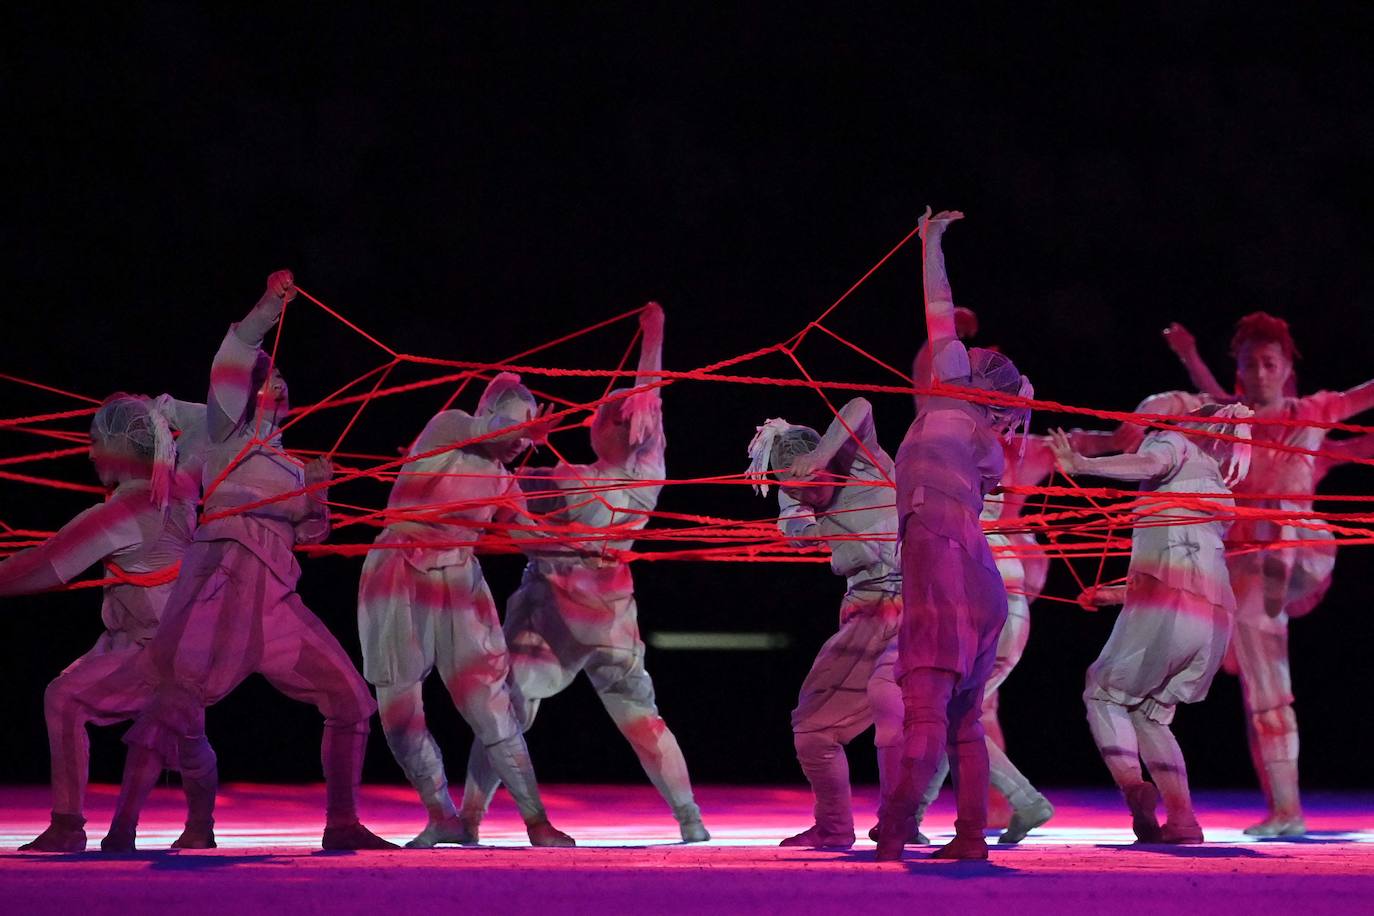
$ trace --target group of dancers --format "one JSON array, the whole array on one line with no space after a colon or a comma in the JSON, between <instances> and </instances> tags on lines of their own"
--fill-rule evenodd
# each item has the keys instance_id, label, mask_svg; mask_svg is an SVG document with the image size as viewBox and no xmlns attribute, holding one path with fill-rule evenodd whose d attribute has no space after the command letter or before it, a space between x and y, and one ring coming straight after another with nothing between
<instances>
[{"instance_id":1,"label":"group of dancers","mask_svg":"<svg viewBox=\"0 0 1374 916\"><path fill-rule=\"evenodd\" d=\"M533 846L575 845L549 821L525 739L540 705L584 672L690 843L709 840L678 742L658 712L640 635L630 565L622 557L653 512L666 476L660 377L665 314L652 302L642 312L636 383L601 400L589 425L593 464L509 469L554 423L513 373L489 381L473 414L446 409L429 421L404 457L358 586L361 676L338 641L300 599L294 548L329 536L329 459L300 462L282 444L289 389L264 341L295 294L291 272L274 272L254 309L230 328L213 360L206 404L116 393L92 419L90 457L109 496L42 543L0 562L0 597L58 588L98 563L106 569L100 640L47 687L44 702L52 769L52 823L22 850L84 851L89 726L132 721L122 786L102 851L133 851L140 810L164 769L180 771L188 815L176 848L212 848L218 772L205 712L253 673L321 711L327 806L324 849L393 848L358 821L357 796L372 713L428 816L409 848L479 843L482 819L499 784L513 796ZM1178 704L1201 701L1222 664L1240 674L1252 752L1270 812L1246 833L1280 837L1305 833L1297 782L1297 727L1288 668L1287 623L1321 601L1335 558L1330 533L1301 524L1320 476L1338 459L1372 452L1370 437L1323 444L1328 425L1374 407L1374 384L1298 398L1287 324L1261 312L1242 320L1235 338L1236 391L1219 386L1181 325L1167 334L1201 391L1151 396L1138 411L1187 418L1184 422L1029 435L1031 384L1004 353L964 345L977 321L953 304L941 244L958 211L928 212L921 223L927 341L915 360L916 413L894 461L880 446L870 404L858 397L841 408L825 431L769 419L749 444L750 471L762 493L778 483L778 529L791 544L828 546L833 572L847 579L838 632L820 649L792 716L796 757L815 794L814 824L782 845L833 849L853 846L855 831L845 744L874 725L882 796L873 838L879 859L899 859L948 772L956 794L955 836L935 857L985 858L990 784L1009 807L999 843L1016 843L1052 818L1055 809L1006 756L997 719L997 693L1027 644L1030 605L1044 584L1047 563L1015 525L1027 498L1001 485L1036 486L1054 471L1140 483L1126 584L1087 589L1083 606L1124 605L1083 692L1090 730L1127 804L1140 842L1201 843L1182 754L1169 726ZM426 726L421 685L436 670L474 736L460 801L453 800L440 748ZM528 565L500 617L473 546L493 526L520 540ZM1258 494L1243 505L1272 511L1235 514L1233 495ZM1261 549L1299 540L1303 549Z\"/></svg>"}]
</instances>

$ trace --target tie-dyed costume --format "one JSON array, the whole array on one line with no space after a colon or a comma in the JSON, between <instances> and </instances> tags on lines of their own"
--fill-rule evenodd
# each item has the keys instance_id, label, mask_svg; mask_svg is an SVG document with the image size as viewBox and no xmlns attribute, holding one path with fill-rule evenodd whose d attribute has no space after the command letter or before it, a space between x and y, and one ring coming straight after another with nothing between
<instances>
[{"instance_id":1,"label":"tie-dyed costume","mask_svg":"<svg viewBox=\"0 0 1374 916\"><path fill-rule=\"evenodd\" d=\"M657 710L652 681L645 668L630 566L608 551L628 550L633 544L633 533L647 524L665 480L665 443L658 395L653 391L651 428L622 465L601 461L586 465L557 464L548 477L555 489L543 492L530 507L562 525L620 537L547 544L534 539L526 549L529 559L520 586L507 602L504 629L511 656L513 697L523 729L531 727L542 699L554 696L570 685L580 671L586 673L608 713L634 750L645 771L686 830L701 827L682 750ZM497 784L497 777L480 746L470 756L462 809L464 819L481 820Z\"/></svg>"},{"instance_id":2,"label":"tie-dyed costume","mask_svg":"<svg viewBox=\"0 0 1374 916\"><path fill-rule=\"evenodd\" d=\"M329 827L344 829L357 825L356 798L370 717L376 706L364 683L338 641L302 601L294 588L301 572L292 550L295 544L321 541L329 531L328 509L319 494L299 494L305 485L304 465L286 453L268 419L255 417L254 367L262 363L262 339L281 314L282 300L270 293L224 339L212 366L207 413L209 451L204 471L206 484L205 517L228 511L233 514L203 522L188 549L160 629L149 648L150 676L158 694L124 739L132 744L155 748L169 733L183 745L204 735L205 708L219 701L251 674L260 673L284 694L317 707L326 718L322 750L327 790ZM289 493L298 494L239 512L242 507Z\"/></svg>"},{"instance_id":3,"label":"tie-dyed costume","mask_svg":"<svg viewBox=\"0 0 1374 916\"><path fill-rule=\"evenodd\" d=\"M1197 842L1203 839L1191 806L1183 757L1169 727L1177 704L1198 702L1205 697L1225 652L1235 606L1222 538L1230 523L1223 517L1234 505L1216 460L1201 450L1195 441L1178 432L1151 432L1135 454L1154 461L1156 472L1142 483L1141 492L1160 495L1141 504L1132 535L1132 550L1123 608L1100 655L1088 671L1084 698L1094 739L1133 811L1137 836L1144 842ZM1168 493L1217 494L1206 508L1190 508L1171 503ZM1161 832L1154 820L1155 786L1164 798L1169 818ZM1144 759L1155 785L1144 782L1139 759Z\"/></svg>"},{"instance_id":4,"label":"tie-dyed costume","mask_svg":"<svg viewBox=\"0 0 1374 916\"><path fill-rule=\"evenodd\" d=\"M824 509L814 510L779 491L779 530L793 542L819 536L831 552L831 570L846 579L847 587L840 609L838 632L824 643L802 685L791 720L797 757L815 795L815 826L794 844L845 848L855 841L849 771L844 746L873 724L881 784L889 791L901 769L902 695L894 677L897 632L901 617L901 581L897 555L892 459L873 441L868 443L868 456L858 449L844 474L848 478Z\"/></svg>"},{"instance_id":5,"label":"tie-dyed costume","mask_svg":"<svg viewBox=\"0 0 1374 916\"><path fill-rule=\"evenodd\" d=\"M494 517L508 517L523 500L513 474L477 446L450 449L407 463L393 488L387 508L397 515L380 534L364 562L359 591L358 619L367 680L377 686L382 724L390 748L436 825L458 815L450 794L440 749L425 722L421 683L437 669L455 705L476 736L475 747L485 749L529 825L547 821L507 682L510 662L495 605L472 546ZM481 420L456 409L434 416L409 451L419 456L476 438L487 431ZM434 845L423 834L412 845Z\"/></svg>"}]
</instances>

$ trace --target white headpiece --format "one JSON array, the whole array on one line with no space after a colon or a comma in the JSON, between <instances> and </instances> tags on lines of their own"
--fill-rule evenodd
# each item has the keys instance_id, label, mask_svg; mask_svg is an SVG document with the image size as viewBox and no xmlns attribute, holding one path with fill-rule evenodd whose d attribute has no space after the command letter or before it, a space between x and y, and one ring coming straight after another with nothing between
<instances>
[{"instance_id":1,"label":"white headpiece","mask_svg":"<svg viewBox=\"0 0 1374 916\"><path fill-rule=\"evenodd\" d=\"M768 475L771 469L771 458L776 441L795 430L805 430L815 436L815 432L807 427L796 426L781 418L771 418L764 425L756 427L756 434L748 446L750 462L747 475L755 480L753 486L757 494L767 496L770 486Z\"/></svg>"}]
</instances>

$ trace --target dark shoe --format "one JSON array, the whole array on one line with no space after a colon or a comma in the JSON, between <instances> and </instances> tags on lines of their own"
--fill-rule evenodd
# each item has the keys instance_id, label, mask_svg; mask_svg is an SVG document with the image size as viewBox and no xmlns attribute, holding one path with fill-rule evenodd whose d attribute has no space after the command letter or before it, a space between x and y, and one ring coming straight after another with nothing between
<instances>
[{"instance_id":1,"label":"dark shoe","mask_svg":"<svg viewBox=\"0 0 1374 916\"><path fill-rule=\"evenodd\" d=\"M88 838L84 830L85 819L79 816L54 814L48 827L33 840L18 847L19 851L68 853L85 852Z\"/></svg>"},{"instance_id":2,"label":"dark shoe","mask_svg":"<svg viewBox=\"0 0 1374 916\"><path fill-rule=\"evenodd\" d=\"M378 850L399 848L396 844L377 836L360 823L356 822L344 827L325 827L322 839L322 848L326 850Z\"/></svg>"},{"instance_id":3,"label":"dark shoe","mask_svg":"<svg viewBox=\"0 0 1374 916\"><path fill-rule=\"evenodd\" d=\"M906 842L910 845L930 845L931 841L920 829L920 822L917 821L911 835ZM875 824L868 832L869 839L876 843L879 835L879 825Z\"/></svg>"},{"instance_id":4,"label":"dark shoe","mask_svg":"<svg viewBox=\"0 0 1374 916\"><path fill-rule=\"evenodd\" d=\"M1163 835L1157 819L1156 810L1160 796L1155 786L1149 782L1142 782L1125 790L1126 800L1132 816L1132 828L1140 844L1157 844L1163 842Z\"/></svg>"},{"instance_id":5,"label":"dark shoe","mask_svg":"<svg viewBox=\"0 0 1374 916\"><path fill-rule=\"evenodd\" d=\"M1204 842L1204 837L1202 829L1194 817L1190 817L1185 821L1183 820L1176 822L1171 819L1164 824L1161 833L1163 843L1183 845L1188 844L1200 844Z\"/></svg>"},{"instance_id":6,"label":"dark shoe","mask_svg":"<svg viewBox=\"0 0 1374 916\"><path fill-rule=\"evenodd\" d=\"M856 838L853 832L832 834L824 833L818 825L814 825L805 831L782 840L779 845L783 847L796 847L820 849L848 849L853 847Z\"/></svg>"},{"instance_id":7,"label":"dark shoe","mask_svg":"<svg viewBox=\"0 0 1374 916\"><path fill-rule=\"evenodd\" d=\"M112 825L109 832L101 841L101 852L106 853L122 854L136 852L136 828L123 828Z\"/></svg>"},{"instance_id":8,"label":"dark shoe","mask_svg":"<svg viewBox=\"0 0 1374 916\"><path fill-rule=\"evenodd\" d=\"M213 820L208 822L198 823L187 822L181 835L172 844L172 849L213 849L217 847L213 829Z\"/></svg>"},{"instance_id":9,"label":"dark shoe","mask_svg":"<svg viewBox=\"0 0 1374 916\"><path fill-rule=\"evenodd\" d=\"M989 856L988 848L985 838L980 834L975 836L962 836L956 835L954 839L931 854L932 859L986 860Z\"/></svg>"},{"instance_id":10,"label":"dark shoe","mask_svg":"<svg viewBox=\"0 0 1374 916\"><path fill-rule=\"evenodd\" d=\"M915 817L899 819L880 819L877 829L877 842L876 860L881 861L901 861L905 845L915 830Z\"/></svg>"},{"instance_id":11,"label":"dark shoe","mask_svg":"<svg viewBox=\"0 0 1374 916\"><path fill-rule=\"evenodd\" d=\"M547 819L536 823L527 825L527 834L532 847L558 847L563 848L576 846L575 840L569 835L557 829Z\"/></svg>"}]
</instances>

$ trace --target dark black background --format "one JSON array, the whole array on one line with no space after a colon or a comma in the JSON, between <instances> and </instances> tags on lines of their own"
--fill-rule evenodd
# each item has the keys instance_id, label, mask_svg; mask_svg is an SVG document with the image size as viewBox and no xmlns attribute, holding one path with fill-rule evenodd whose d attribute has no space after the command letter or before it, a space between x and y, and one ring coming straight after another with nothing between
<instances>
[{"instance_id":1,"label":"dark black background","mask_svg":"<svg viewBox=\"0 0 1374 916\"><path fill-rule=\"evenodd\" d=\"M1118 410L1187 381L1158 335L1170 319L1188 322L1224 379L1230 325L1256 307L1288 317L1303 351L1302 390L1349 386L1369 376L1374 71L1368 51L1374 14L1366 4L1243 5L1194 2L1084 8L1083 4L777 8L729 15L692 5L630 7L611 14L509 4L497 15L399 7L393 15L324 5L284 15L166 3L12 12L4 71L4 304L0 368L99 396L115 388L201 397L218 337L255 300L270 269L289 265L303 286L403 352L493 360L656 298L667 307L667 366L686 369L785 338L818 313L911 228L926 202L968 212L946 242L956 299L980 311L982 338L1011 352L1046 398ZM637 569L643 630L769 631L792 637L785 653L650 652L661 704L700 782L798 781L787 716L814 650L833 629L841 587L825 567L660 563ZM1307 786L1368 786L1369 554L1343 551L1330 600L1291 632ZM1003 716L1013 755L1034 780L1047 784L1105 784L1077 696L1113 619L1042 602L1027 655L1004 691ZM95 594L88 592L6 601L0 612L0 696L7 698L0 782L46 779L42 686L99 633ZM670 474L680 477L740 472L753 425L772 415L823 424L829 414L812 393L688 382L666 390ZM225 779L317 780L319 717L253 679L210 714ZM643 776L584 682L545 705L530 741L544 781L637 781ZM833 328L900 366L920 343L918 249L909 246L835 314ZM382 360L379 352L300 299L287 315L280 359L298 402L312 401ZM1220 676L1207 703L1181 711L1176 727L1199 786L1252 785L1236 682ZM307 560L301 591L353 653L357 559ZM448 392L439 388L372 406L347 444L387 452L408 441ZM0 485L0 516L12 525L54 529L88 500L7 482ZM661 508L757 517L775 512L740 488L668 488ZM552 365L611 367L629 339L626 326L547 356ZM883 381L863 361L815 341L801 355L820 377ZM431 720L459 780L469 733L432 683ZM911 415L908 398L876 398L880 436L893 449ZM118 775L117 730L98 730L92 771L99 780ZM5 385L3 415L71 406ZM328 447L345 419L336 413L300 429L297 447ZM378 733L373 733L367 778L401 778ZM1326 482L1329 492L1368 492L1369 469L1341 470ZM485 561L499 598L515 585L517 558ZM3 454L34 450L43 441L5 432ZM876 772L862 738L853 757L856 780ZM384 492L365 484L337 495L375 505ZM90 480L79 460L41 470ZM1050 590L1067 595L1072 583L1059 569Z\"/></svg>"}]
</instances>

